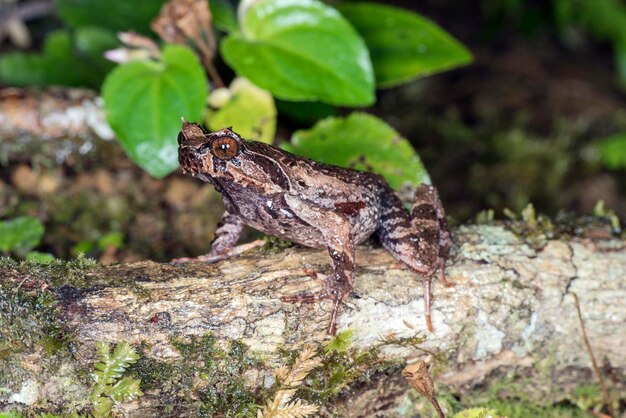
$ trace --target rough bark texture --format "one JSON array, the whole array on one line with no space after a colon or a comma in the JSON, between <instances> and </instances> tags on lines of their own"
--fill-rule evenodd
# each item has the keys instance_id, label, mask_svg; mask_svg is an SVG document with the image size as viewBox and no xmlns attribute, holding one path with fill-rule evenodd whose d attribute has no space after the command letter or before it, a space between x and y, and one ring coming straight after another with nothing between
<instances>
[{"instance_id":1,"label":"rough bark texture","mask_svg":"<svg viewBox=\"0 0 626 418\"><path fill-rule=\"evenodd\" d=\"M424 358L436 365L436 380L462 392L495 380L515 381L517 388L534 399L555 400L566 396L573 388L593 382L589 358L583 343L571 293L575 292L580 298L583 316L595 354L611 372L613 385L624 389L626 364L626 248L623 240L548 240L537 250L508 230L499 226L468 226L454 231L455 242L446 272L455 287L434 286L433 333L425 333L422 282L382 249L361 247L357 251L358 276L354 293L345 303L339 318L339 330L354 329L353 347L365 351L378 344L382 356L399 357L407 361ZM213 265L196 264L172 265L147 262L95 269L87 274L83 289L68 284L50 289L59 301L63 328L72 335L73 356L51 367L43 350L34 346L1 359L2 370L12 378L0 384L0 407L32 405L57 410L69 405L80 406L87 390L83 383L68 378L77 370L89 368L95 354L95 343L105 341L115 343L126 340L136 345L144 343L144 357L174 364L182 359L172 339L213 334L219 341L236 340L244 343L265 360L265 366L246 376L247 386L265 385L281 349L296 349L304 343L320 343L326 339L325 331L331 307L329 302L299 305L281 302L281 296L320 289L322 284L306 274L306 270L329 272L326 251L290 248L278 253L255 252ZM397 370L378 375L370 384L352 388L352 395L345 398L344 416L402 415L397 405L406 401L407 387ZM138 400L124 407L136 416L164 415L160 387L154 387ZM0 272L0 280L4 286L42 286L46 278L8 268ZM417 347L388 338L414 337L418 332L424 332L427 340ZM60 390L59 383L71 381L73 390Z\"/></svg>"}]
</instances>

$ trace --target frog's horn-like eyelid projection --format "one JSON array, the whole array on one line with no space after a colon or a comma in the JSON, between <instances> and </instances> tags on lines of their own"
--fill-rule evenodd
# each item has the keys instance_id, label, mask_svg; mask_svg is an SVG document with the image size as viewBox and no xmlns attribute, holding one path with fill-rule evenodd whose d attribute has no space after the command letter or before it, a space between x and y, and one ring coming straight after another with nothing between
<instances>
[{"instance_id":1,"label":"frog's horn-like eyelid projection","mask_svg":"<svg viewBox=\"0 0 626 418\"><path fill-rule=\"evenodd\" d=\"M198 124L194 122L188 122L182 118L183 120L181 130L178 136L178 142L179 146L190 145L197 145L202 142L204 142L206 131Z\"/></svg>"}]
</instances>

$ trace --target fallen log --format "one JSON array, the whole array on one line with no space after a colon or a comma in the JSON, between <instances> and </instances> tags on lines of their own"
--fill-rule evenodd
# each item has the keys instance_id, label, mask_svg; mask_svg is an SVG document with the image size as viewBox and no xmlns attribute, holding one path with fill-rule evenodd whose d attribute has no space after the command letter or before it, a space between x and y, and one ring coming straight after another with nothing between
<instances>
[{"instance_id":1,"label":"fallen log","mask_svg":"<svg viewBox=\"0 0 626 418\"><path fill-rule=\"evenodd\" d=\"M274 368L287 363L307 344L319 345L330 339L325 332L331 309L330 302L299 304L283 303L281 296L321 289L321 282L311 278L306 271L330 272L325 251L293 247L269 251L264 249L211 265L196 263L177 265L148 262L105 267L81 261L63 267L26 265L4 260L0 266L0 411L9 408L54 411L84 411L89 409L90 378L97 343L128 341L139 350L141 359L127 371L141 381L144 396L120 406L130 416L196 416L209 408L209 417L238 410L244 402L263 403L273 394ZM421 280L380 248L358 247L357 255L358 272L354 294L346 300L338 320L339 331L351 330L351 342L333 357L321 349L322 364L314 378L304 381L296 395L319 405L323 414L346 416L401 416L406 409L408 386L400 374L403 365L421 358L433 364L434 380L460 393L495 382L509 382L531 399L553 402L565 398L576 388L593 382L589 356L581 336L572 294L577 293L591 346L612 377L611 386L623 391L626 384L626 308L626 242L617 238L594 240L586 238L547 239L534 246L501 225L458 227L447 273L455 287L434 286L433 334L425 330ZM333 388L321 374L338 370L331 359L349 362L342 379ZM211 409L211 403L225 402L220 409ZM240 382L235 396L231 383Z\"/></svg>"}]
</instances>

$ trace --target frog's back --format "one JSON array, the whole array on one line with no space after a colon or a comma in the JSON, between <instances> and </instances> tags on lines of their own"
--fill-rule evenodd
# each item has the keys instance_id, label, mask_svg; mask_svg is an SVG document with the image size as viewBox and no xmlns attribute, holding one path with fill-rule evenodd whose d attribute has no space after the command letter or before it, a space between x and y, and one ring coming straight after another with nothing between
<instances>
[{"instance_id":1,"label":"frog's back","mask_svg":"<svg viewBox=\"0 0 626 418\"><path fill-rule=\"evenodd\" d=\"M384 190L389 190L387 185L380 175L320 163L304 157L294 155L288 152L266 144L255 142L246 142L246 150L257 155L258 163L266 165L266 171L275 172L274 178L281 179L276 181L286 185L284 193L301 201L303 205L325 211L339 213L349 219L353 235L357 241L363 241L374 232L380 216L380 199ZM298 239L289 238L297 242Z\"/></svg>"}]
</instances>

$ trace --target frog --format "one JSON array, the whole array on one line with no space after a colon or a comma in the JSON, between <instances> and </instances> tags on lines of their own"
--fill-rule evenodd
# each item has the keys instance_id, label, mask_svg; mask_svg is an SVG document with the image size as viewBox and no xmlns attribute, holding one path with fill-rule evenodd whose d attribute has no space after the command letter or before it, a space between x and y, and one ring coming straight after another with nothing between
<instances>
[{"instance_id":1,"label":"frog","mask_svg":"<svg viewBox=\"0 0 626 418\"><path fill-rule=\"evenodd\" d=\"M244 139L229 127L210 133L197 123L184 121L178 137L178 159L182 171L210 184L221 194L225 210L216 230L209 254L196 258L201 261L229 255L237 243L245 225L267 234L308 247L327 249L333 273L325 276L323 290L283 297L286 302L313 302L331 298L333 307L327 331L330 336L337 332L337 318L344 300L353 290L356 274L355 247L374 235L391 255L422 277L426 328L433 333L431 313L432 297L432 279L436 277L446 286L445 265L451 246L451 238L444 208L436 188L423 183L416 188L411 211L407 210L401 200L381 175L317 162L266 143Z\"/></svg>"}]
</instances>

